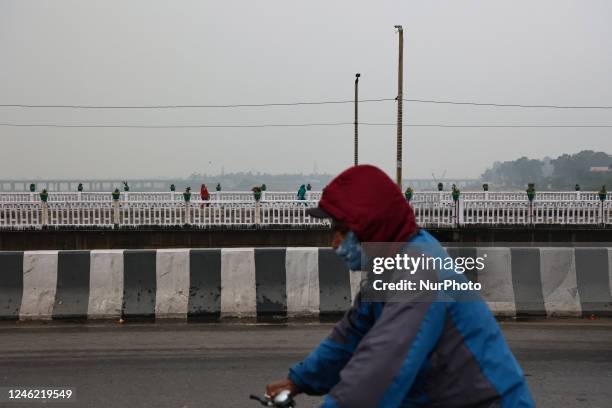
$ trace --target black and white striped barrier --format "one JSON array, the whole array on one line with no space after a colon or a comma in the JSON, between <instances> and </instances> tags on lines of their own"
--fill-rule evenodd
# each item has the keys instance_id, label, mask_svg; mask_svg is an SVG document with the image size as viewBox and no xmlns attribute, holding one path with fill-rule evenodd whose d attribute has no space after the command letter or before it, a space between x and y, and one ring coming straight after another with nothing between
<instances>
[{"instance_id":1,"label":"black and white striped barrier","mask_svg":"<svg viewBox=\"0 0 612 408\"><path fill-rule=\"evenodd\" d=\"M219 249L120 250L0 252L0 319L27 320L74 318L86 319L147 318L185 318L217 320L226 317L249 318L272 316L303 317L337 315L348 308L359 287L360 274L349 272L330 248L224 248ZM482 294L496 315L503 316L539 315L556 316L579 316L592 313L612 315L612 248L487 248L452 249L452 256L487 256L486 268L468 276L482 284Z\"/></svg>"}]
</instances>

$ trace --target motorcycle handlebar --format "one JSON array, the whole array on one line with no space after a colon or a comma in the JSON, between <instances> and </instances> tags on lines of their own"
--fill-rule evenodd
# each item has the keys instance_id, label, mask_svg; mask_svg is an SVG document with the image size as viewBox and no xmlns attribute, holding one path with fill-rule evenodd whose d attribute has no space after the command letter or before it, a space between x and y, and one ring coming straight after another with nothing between
<instances>
[{"instance_id":1,"label":"motorcycle handlebar","mask_svg":"<svg viewBox=\"0 0 612 408\"><path fill-rule=\"evenodd\" d=\"M256 395L251 394L249 398L258 401L262 405L270 407L283 408L294 408L296 405L291 394L289 390L283 390L276 395L273 399L268 397L267 395L263 398Z\"/></svg>"}]
</instances>

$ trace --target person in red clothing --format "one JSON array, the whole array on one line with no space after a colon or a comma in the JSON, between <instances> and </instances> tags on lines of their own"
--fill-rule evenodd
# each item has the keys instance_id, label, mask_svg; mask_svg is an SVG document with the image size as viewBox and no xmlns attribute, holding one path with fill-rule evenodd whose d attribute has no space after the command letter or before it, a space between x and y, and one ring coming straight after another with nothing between
<instances>
[{"instance_id":1,"label":"person in red clothing","mask_svg":"<svg viewBox=\"0 0 612 408\"><path fill-rule=\"evenodd\" d=\"M205 184L202 184L201 187L200 192L201 200L206 202L210 200L210 195L208 190ZM210 204L208 203L204 203L201 206L202 209L205 205L207 206Z\"/></svg>"},{"instance_id":2,"label":"person in red clothing","mask_svg":"<svg viewBox=\"0 0 612 408\"><path fill-rule=\"evenodd\" d=\"M315 350L290 368L286 378L267 384L266 393L271 399L284 390L294 394L326 395L321 408L398 408L413 407L474 408L531 408L535 406L522 370L505 341L500 328L484 300L476 293L467 300L449 297L453 292L436 293L432 296L411 297L402 299L393 294L380 300L370 298L371 292L367 290L368 281L364 280L352 306ZM368 243L385 243L397 249L397 256L410 254L411 248L419 250L420 254L445 259L450 256L436 238L417 225L414 212L398 187L382 170L370 165L352 166L332 180L323 191L318 206L307 210L310 217L330 219L333 233L332 247L350 270L361 271L369 265L361 263L371 255ZM433 271L435 280L451 279L456 282L467 283L469 278L452 267L438 267Z\"/></svg>"}]
</instances>

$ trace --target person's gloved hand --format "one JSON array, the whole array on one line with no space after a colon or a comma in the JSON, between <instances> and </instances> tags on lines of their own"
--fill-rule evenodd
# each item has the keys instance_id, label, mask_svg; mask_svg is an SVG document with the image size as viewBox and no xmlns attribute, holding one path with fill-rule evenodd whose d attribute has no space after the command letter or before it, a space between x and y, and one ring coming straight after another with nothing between
<instances>
[{"instance_id":1,"label":"person's gloved hand","mask_svg":"<svg viewBox=\"0 0 612 408\"><path fill-rule=\"evenodd\" d=\"M270 398L274 398L277 394L284 390L289 390L292 395L296 395L299 391L296 386L289 378L278 381L272 382L266 386L266 395L270 397Z\"/></svg>"}]
</instances>

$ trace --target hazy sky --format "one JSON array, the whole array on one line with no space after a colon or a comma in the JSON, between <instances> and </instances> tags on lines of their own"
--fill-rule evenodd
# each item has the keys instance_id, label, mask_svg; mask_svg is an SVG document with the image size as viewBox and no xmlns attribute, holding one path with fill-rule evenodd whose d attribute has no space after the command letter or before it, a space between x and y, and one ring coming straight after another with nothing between
<instances>
[{"instance_id":1,"label":"hazy sky","mask_svg":"<svg viewBox=\"0 0 612 408\"><path fill-rule=\"evenodd\" d=\"M612 0L415 1L281 0L158 1L146 0L52 1L0 0L0 104L168 105L177 104L231 104L352 99L354 72L361 72L360 93L361 98L395 98L397 90L397 37L392 26L402 23L405 31L404 98L561 105L612 105ZM243 129L73 129L0 127L0 178L39 177L131 177L186 176L192 172L213 173L220 171L303 172L337 172L352 164L353 126L331 127ZM405 178L439 176L477 177L493 160L509 160L524 155L537 158L588 149L612 151L612 129L472 129L408 128L404 130L404 170ZM157 110L105 110L25 109L0 107L0 123L115 124L232 124L353 122L353 104L264 108ZM612 110L584 111L456 106L405 103L404 123L483 124L612 124ZM396 127L360 127L361 161L377 165L394 174ZM361 122L395 122L396 105L392 102L360 104Z\"/></svg>"}]
</instances>

